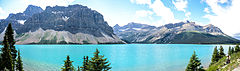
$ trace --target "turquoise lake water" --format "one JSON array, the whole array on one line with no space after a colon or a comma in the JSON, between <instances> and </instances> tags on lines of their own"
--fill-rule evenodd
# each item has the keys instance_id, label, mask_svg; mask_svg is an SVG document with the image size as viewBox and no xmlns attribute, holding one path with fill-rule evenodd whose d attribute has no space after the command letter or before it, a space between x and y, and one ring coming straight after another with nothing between
<instances>
[{"instance_id":1,"label":"turquoise lake water","mask_svg":"<svg viewBox=\"0 0 240 71\"><path fill-rule=\"evenodd\" d=\"M16 45L17 49L20 49L22 58L23 58L24 67L26 70L37 71L60 71L64 63L63 61L65 60L67 55L70 55L70 59L74 61L73 64L75 67L80 66L82 65L83 57L84 56L88 56L92 57L94 52L95 52L96 48L98 48L100 52L100 54L104 55L109 61L111 63L112 71L184 71L194 50L196 51L196 53L201 60L203 66L206 67L209 65L211 58L212 53L215 46L221 46L219 45L207 45L187 44L118 44L114 45ZM225 49L225 53L227 53L228 47L233 45L223 45L224 49Z\"/></svg>"}]
</instances>

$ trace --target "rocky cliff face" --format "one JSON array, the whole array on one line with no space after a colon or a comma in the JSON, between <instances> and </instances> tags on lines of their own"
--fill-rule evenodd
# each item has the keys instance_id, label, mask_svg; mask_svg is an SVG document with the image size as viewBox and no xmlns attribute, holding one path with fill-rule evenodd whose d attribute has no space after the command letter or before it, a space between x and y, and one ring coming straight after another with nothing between
<instances>
[{"instance_id":1,"label":"rocky cliff face","mask_svg":"<svg viewBox=\"0 0 240 71\"><path fill-rule=\"evenodd\" d=\"M192 22L186 21L187 22L172 23L168 24L158 27L152 27L142 28L139 30L130 31L126 31L124 30L128 30L128 28L118 27L118 29L115 29L117 27L114 27L114 29L115 33L122 39L128 42L133 43L162 43L167 44L165 43L188 44L207 44L226 43L237 43L240 41L236 39L229 36L225 34L218 28L210 24L211 25L201 26L194 23L196 22ZM133 28L137 28L135 27L130 27ZM128 25L131 24L130 22ZM139 25L141 25L142 24L137 24ZM136 24L138 23L134 23ZM127 26L126 24L125 26ZM122 31L123 29L124 31Z\"/></svg>"},{"instance_id":2,"label":"rocky cliff face","mask_svg":"<svg viewBox=\"0 0 240 71\"><path fill-rule=\"evenodd\" d=\"M117 43L125 43L117 37L113 32L113 30L103 18L101 14L94 10L92 10L85 6L79 5L70 5L67 7L60 6L56 6L52 7L48 6L44 11L39 7L34 6L30 5L23 13L14 14L16 15L21 14L26 16L20 16L16 19L11 16L13 15L9 15L9 16L6 20L10 21L8 22L1 22L0 24L5 24L11 22L11 23L15 21L17 25L13 25L14 28L16 32L17 36L16 35L17 43L20 44L43 43L54 43L52 44L61 43L67 43L86 44ZM16 20L24 20L24 23L20 23ZM5 29L0 29L1 32ZM4 28L6 27L1 27Z\"/></svg>"}]
</instances>

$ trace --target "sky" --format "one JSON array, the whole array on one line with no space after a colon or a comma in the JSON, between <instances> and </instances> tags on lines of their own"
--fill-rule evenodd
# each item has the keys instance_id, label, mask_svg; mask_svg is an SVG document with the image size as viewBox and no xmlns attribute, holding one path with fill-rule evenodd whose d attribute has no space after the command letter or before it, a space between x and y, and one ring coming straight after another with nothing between
<instances>
[{"instance_id":1,"label":"sky","mask_svg":"<svg viewBox=\"0 0 240 71\"><path fill-rule=\"evenodd\" d=\"M237 37L240 38L240 25L239 21L240 13L240 0L0 0L0 19L5 19L11 13L17 13L22 12L26 9L29 4L39 6L44 9L48 6L64 6L76 4L80 4L86 6L103 14L105 21L107 21L110 26L114 26L114 25L118 24L121 26L125 25L131 22L133 22L151 25L155 26L159 26L170 23L174 23L187 20L195 22L200 25L205 25L212 24L218 27L225 33L231 36Z\"/></svg>"}]
</instances>

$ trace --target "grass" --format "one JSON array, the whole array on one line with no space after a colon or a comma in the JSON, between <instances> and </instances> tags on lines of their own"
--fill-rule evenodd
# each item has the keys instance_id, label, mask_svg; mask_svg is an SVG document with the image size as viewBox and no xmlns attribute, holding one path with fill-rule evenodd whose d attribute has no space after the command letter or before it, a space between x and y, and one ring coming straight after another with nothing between
<instances>
[{"instance_id":1,"label":"grass","mask_svg":"<svg viewBox=\"0 0 240 71\"><path fill-rule=\"evenodd\" d=\"M229 64L225 64L227 56L226 58L226 56L221 59L216 63L215 63L208 68L207 71L218 71L216 70L225 71L231 71L239 66L240 63L238 62L237 61L238 58L240 58L240 52L232 54L230 60L231 62Z\"/></svg>"}]
</instances>

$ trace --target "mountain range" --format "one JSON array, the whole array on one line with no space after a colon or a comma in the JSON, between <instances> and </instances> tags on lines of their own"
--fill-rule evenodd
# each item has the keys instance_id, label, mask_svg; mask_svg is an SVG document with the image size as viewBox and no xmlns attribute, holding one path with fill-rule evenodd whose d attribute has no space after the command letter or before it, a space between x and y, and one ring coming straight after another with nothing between
<instances>
[{"instance_id":1,"label":"mountain range","mask_svg":"<svg viewBox=\"0 0 240 71\"><path fill-rule=\"evenodd\" d=\"M125 43L125 42L118 38L113 32L113 30L103 18L103 15L98 12L94 10L92 10L86 6L78 5L70 5L66 7L62 6L55 6L53 7L47 6L45 10L37 6L31 5L29 5L23 13L11 14L5 19L1 20L0 24L1 40L4 35L4 33L6 26L10 23L12 23L13 28L15 31L16 35L15 37L17 44L110 44Z\"/></svg>"},{"instance_id":2,"label":"mountain range","mask_svg":"<svg viewBox=\"0 0 240 71\"><path fill-rule=\"evenodd\" d=\"M23 13L10 14L6 19L0 19L0 40L3 40L4 33L6 28L9 23L11 23L13 28L15 31L15 39L17 44L116 44L135 43L139 43L162 44L222 44L235 43L239 43L240 41L225 34L216 26L212 25L201 26L189 21L176 23L172 23L168 24L158 27L145 24L131 22L124 26L120 26L117 24L113 27L109 26L107 22L104 20L103 15L96 11L91 9L86 6L75 4L77 5L70 5L66 7L64 6L55 6L53 7L47 6L45 10L40 7L32 5L29 5Z\"/></svg>"},{"instance_id":3,"label":"mountain range","mask_svg":"<svg viewBox=\"0 0 240 71\"><path fill-rule=\"evenodd\" d=\"M114 29L114 33L120 37L123 40L129 43L142 43L161 44L224 44L239 43L240 41L225 34L217 27L211 24L203 26L201 26L194 23L196 22L185 21L187 22L172 23L168 24L158 27L148 25L144 24L136 23L133 22L129 23L128 24L123 26L119 26L118 24L113 27Z\"/></svg>"}]
</instances>

